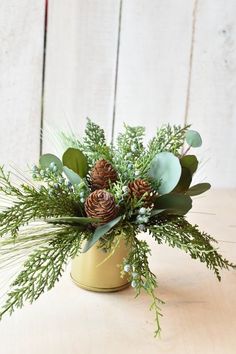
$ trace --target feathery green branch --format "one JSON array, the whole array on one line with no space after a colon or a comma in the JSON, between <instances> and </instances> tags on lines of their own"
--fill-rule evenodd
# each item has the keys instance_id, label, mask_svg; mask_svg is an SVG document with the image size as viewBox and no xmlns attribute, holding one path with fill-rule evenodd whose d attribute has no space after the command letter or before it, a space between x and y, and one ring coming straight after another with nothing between
<instances>
[{"instance_id":1,"label":"feathery green branch","mask_svg":"<svg viewBox=\"0 0 236 354\"><path fill-rule=\"evenodd\" d=\"M190 254L191 258L201 260L199 261L205 263L208 268L214 271L215 274L219 281L221 280L220 269L225 269L236 268L236 265L230 262L219 254L216 248L211 245L211 242L218 242L210 236L204 232L200 231L197 225L191 225L185 218L181 217L176 217L163 220L155 225L148 226L148 230L152 235L156 241L160 244L165 242L172 247L177 247L181 249Z\"/></svg>"},{"instance_id":2,"label":"feathery green branch","mask_svg":"<svg viewBox=\"0 0 236 354\"><path fill-rule=\"evenodd\" d=\"M25 301L29 301L31 303L37 299L46 290L50 290L60 278L64 270L67 261L77 255L80 250L82 239L81 234L75 229L66 228L57 233L53 240L33 252L28 258L24 265L23 269L12 284L12 290L7 295L6 303L0 311L0 320L5 313L12 314L16 308L20 308L24 305Z\"/></svg>"}]
</instances>

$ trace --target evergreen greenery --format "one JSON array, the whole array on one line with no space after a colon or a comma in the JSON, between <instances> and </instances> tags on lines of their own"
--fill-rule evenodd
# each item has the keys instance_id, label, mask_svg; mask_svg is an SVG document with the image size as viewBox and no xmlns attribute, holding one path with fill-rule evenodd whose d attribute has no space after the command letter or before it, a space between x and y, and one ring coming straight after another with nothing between
<instances>
[{"instance_id":1,"label":"evergreen greenery","mask_svg":"<svg viewBox=\"0 0 236 354\"><path fill-rule=\"evenodd\" d=\"M0 193L3 193L9 204L7 208L0 213L0 237L10 233L12 237L17 237L18 230L22 226L28 224L31 220L48 218L52 216L73 215L77 213L79 208L79 204L76 200L76 195L69 190L65 184L55 184L60 179L57 177L47 186L35 186L32 184L22 184L20 188L11 183L9 173L5 175L3 168L0 167Z\"/></svg>"},{"instance_id":2,"label":"evergreen greenery","mask_svg":"<svg viewBox=\"0 0 236 354\"><path fill-rule=\"evenodd\" d=\"M157 279L150 269L148 259L151 253L148 243L139 238L140 231L148 232L159 245L165 243L172 247L176 247L188 253L193 259L197 259L214 272L217 278L221 279L220 270L236 267L221 255L215 246L216 240L187 221L185 215L192 207L191 197L202 193L211 187L208 183L191 186L192 176L196 171L198 164L196 155L186 155L190 147L199 147L202 142L199 133L184 127L167 125L158 129L153 139L145 147L144 140L145 131L143 127L131 127L125 124L123 133L119 134L116 144L107 144L104 130L88 119L84 138L79 140L75 134L67 135L62 132L61 137L67 149L61 159L51 154L44 155L40 158L39 165L32 168L32 179L18 174L19 186L12 182L11 175L0 166L0 269L4 270L10 265L24 262L23 268L13 282L5 303L0 311L0 317L21 307L26 301L33 302L46 290L51 289L59 279L68 261L80 252L82 241L87 241L86 250L94 244L106 251L112 250L111 257L123 236L131 251L121 266L121 277L127 272L138 297L142 290L151 296L151 308L154 312L156 323L155 335L159 335L161 329L159 320L161 313L160 306L162 302L156 294ZM107 177L109 188L105 187L112 200L107 205L118 211L109 222L103 225L101 217L87 215L86 203L94 192L91 176L94 164L101 159L108 161L117 173L117 179L113 184L109 178L109 171L97 171L100 184ZM100 206L94 204L94 210L98 210ZM187 142L185 153L183 148ZM109 210L103 211L109 215Z\"/></svg>"},{"instance_id":3,"label":"evergreen greenery","mask_svg":"<svg viewBox=\"0 0 236 354\"><path fill-rule=\"evenodd\" d=\"M11 290L8 294L7 300L0 313L0 320L4 314L8 312L10 315L17 308L21 308L26 300L31 303L36 300L46 290L50 290L60 278L69 259L77 255L80 249L82 239L79 231L75 229L71 229L67 227L59 231L50 231L55 235L47 244L47 239L45 240L45 244L36 249L32 254L30 254L24 264L24 268L19 274L11 286Z\"/></svg>"},{"instance_id":4,"label":"evergreen greenery","mask_svg":"<svg viewBox=\"0 0 236 354\"><path fill-rule=\"evenodd\" d=\"M170 217L166 219L157 220L154 225L147 226L149 232L159 244L165 243L172 247L177 247L189 254L190 254L191 258L200 260L200 262L205 263L208 268L214 271L215 274L219 281L221 280L220 271L222 269L236 268L236 266L221 256L216 249L211 243L217 243L217 241L205 232L200 232L198 225L192 225L183 217Z\"/></svg>"},{"instance_id":5,"label":"evergreen greenery","mask_svg":"<svg viewBox=\"0 0 236 354\"><path fill-rule=\"evenodd\" d=\"M131 241L131 251L128 257L124 262L124 268L131 265L128 271L130 278L131 282L131 286L135 288L136 292L136 297L140 294L143 289L151 298L152 300L150 307L150 310L153 310L155 314L156 329L154 333L156 336L160 335L161 330L160 321L159 319L161 315L160 304L163 304L164 302L158 298L155 292L157 286L157 282L156 277L151 271L149 267L148 256L151 255L151 250L146 241L140 240L136 237L133 237Z\"/></svg>"}]
</instances>

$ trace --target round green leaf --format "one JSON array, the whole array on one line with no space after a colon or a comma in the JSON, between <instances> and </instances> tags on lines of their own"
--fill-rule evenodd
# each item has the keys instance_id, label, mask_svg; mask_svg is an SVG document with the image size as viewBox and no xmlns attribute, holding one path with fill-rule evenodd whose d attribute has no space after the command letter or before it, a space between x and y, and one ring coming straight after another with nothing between
<instances>
[{"instance_id":1,"label":"round green leaf","mask_svg":"<svg viewBox=\"0 0 236 354\"><path fill-rule=\"evenodd\" d=\"M181 166L178 158L173 154L169 152L162 152L157 154L154 158L150 164L149 176L156 181L161 183L157 191L161 194L165 194L171 192L176 186L180 178L181 174Z\"/></svg>"},{"instance_id":2,"label":"round green leaf","mask_svg":"<svg viewBox=\"0 0 236 354\"><path fill-rule=\"evenodd\" d=\"M67 167L76 173L81 177L84 178L86 175L88 171L88 166L87 159L83 153L78 149L74 148L68 148L63 155L62 162L63 160L63 165Z\"/></svg>"},{"instance_id":3,"label":"round green leaf","mask_svg":"<svg viewBox=\"0 0 236 354\"><path fill-rule=\"evenodd\" d=\"M39 164L42 169L45 169L49 167L51 163L53 163L57 166L58 170L58 172L62 172L63 168L63 166L61 160L56 156L52 154L45 154L40 157Z\"/></svg>"},{"instance_id":4,"label":"round green leaf","mask_svg":"<svg viewBox=\"0 0 236 354\"><path fill-rule=\"evenodd\" d=\"M181 166L188 169L191 173L191 175L196 172L198 165L198 161L195 155L184 155L180 160Z\"/></svg>"},{"instance_id":5,"label":"round green leaf","mask_svg":"<svg viewBox=\"0 0 236 354\"><path fill-rule=\"evenodd\" d=\"M202 139L200 135L197 131L192 130L188 130L186 133L186 140L189 145L193 147L200 147L202 144Z\"/></svg>"}]
</instances>

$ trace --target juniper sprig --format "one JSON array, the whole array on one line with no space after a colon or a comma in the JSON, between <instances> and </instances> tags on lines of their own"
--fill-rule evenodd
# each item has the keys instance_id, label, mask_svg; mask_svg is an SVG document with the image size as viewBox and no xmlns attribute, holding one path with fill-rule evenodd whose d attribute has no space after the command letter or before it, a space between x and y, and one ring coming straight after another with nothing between
<instances>
[{"instance_id":1,"label":"juniper sprig","mask_svg":"<svg viewBox=\"0 0 236 354\"><path fill-rule=\"evenodd\" d=\"M11 290L8 292L6 301L2 309L0 309L0 321L5 313L13 314L14 310L23 306L26 301L32 302L38 299L38 298L44 291L52 289L61 276L69 259L77 255L80 250L82 240L81 233L75 229L65 228L62 230L55 230L53 233L54 237L50 240L45 239L45 244L34 250L32 254L30 254L24 264L23 270L19 274L11 285Z\"/></svg>"}]
</instances>

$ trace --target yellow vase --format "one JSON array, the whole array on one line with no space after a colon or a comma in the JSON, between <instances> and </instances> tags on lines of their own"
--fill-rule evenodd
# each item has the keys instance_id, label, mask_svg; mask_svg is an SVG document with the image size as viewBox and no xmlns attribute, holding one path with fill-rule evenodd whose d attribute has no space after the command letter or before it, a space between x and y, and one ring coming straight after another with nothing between
<instances>
[{"instance_id":1,"label":"yellow vase","mask_svg":"<svg viewBox=\"0 0 236 354\"><path fill-rule=\"evenodd\" d=\"M72 260L71 277L74 283L80 287L90 291L103 292L112 292L121 290L125 288L130 284L127 277L121 278L120 273L120 266L123 261L123 259L127 257L130 249L125 243L124 239L121 239L113 254L110 252L104 252L102 249L98 248L96 244L90 249L86 253L82 253L77 256Z\"/></svg>"}]
</instances>

